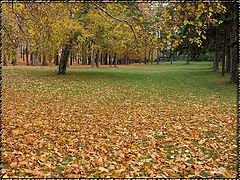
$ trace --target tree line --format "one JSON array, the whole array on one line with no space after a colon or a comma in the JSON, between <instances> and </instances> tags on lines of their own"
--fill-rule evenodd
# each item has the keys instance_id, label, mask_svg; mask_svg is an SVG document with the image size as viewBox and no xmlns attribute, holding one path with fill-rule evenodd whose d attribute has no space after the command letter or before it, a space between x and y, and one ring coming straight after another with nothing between
<instances>
[{"instance_id":1,"label":"tree line","mask_svg":"<svg viewBox=\"0 0 240 180\"><path fill-rule=\"evenodd\" d=\"M26 65L41 65L46 66L49 62L53 60L55 65L59 66L59 74L65 74L68 66L75 62L96 67L103 65L117 66L118 64L145 63L156 61L159 65L161 55L167 52L171 56L176 56L185 55L187 58L186 63L198 58L202 54L209 53L213 64L213 70L217 72L221 70L222 76L225 73L230 73L232 82L237 82L238 78L238 32L238 7L236 2L227 3L215 2L204 2L200 1L192 3L136 3L132 2L124 3L98 3L94 2L88 3L3 3L3 10L2 25L3 31L3 65L8 65L8 61L17 66L19 55L26 63Z\"/></svg>"}]
</instances>

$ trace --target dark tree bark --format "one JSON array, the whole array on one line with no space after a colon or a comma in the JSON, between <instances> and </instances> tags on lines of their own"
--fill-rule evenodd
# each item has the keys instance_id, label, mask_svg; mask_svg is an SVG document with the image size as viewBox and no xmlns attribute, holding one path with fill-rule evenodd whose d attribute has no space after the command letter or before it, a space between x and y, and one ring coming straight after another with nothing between
<instances>
[{"instance_id":1,"label":"dark tree bark","mask_svg":"<svg viewBox=\"0 0 240 180\"><path fill-rule=\"evenodd\" d=\"M91 49L91 67L95 67L95 51L93 46Z\"/></svg>"},{"instance_id":2,"label":"dark tree bark","mask_svg":"<svg viewBox=\"0 0 240 180\"><path fill-rule=\"evenodd\" d=\"M101 53L100 58L100 64L103 65L103 54L104 53L100 52Z\"/></svg>"},{"instance_id":3,"label":"dark tree bark","mask_svg":"<svg viewBox=\"0 0 240 180\"><path fill-rule=\"evenodd\" d=\"M215 50L214 63L213 67L213 71L218 72L219 70L219 50Z\"/></svg>"},{"instance_id":4,"label":"dark tree bark","mask_svg":"<svg viewBox=\"0 0 240 180\"><path fill-rule=\"evenodd\" d=\"M227 54L227 48L228 50L227 45L227 35L225 31L224 38L224 57L222 59L222 67L221 72L222 76L224 76L225 70L225 65Z\"/></svg>"},{"instance_id":5,"label":"dark tree bark","mask_svg":"<svg viewBox=\"0 0 240 180\"><path fill-rule=\"evenodd\" d=\"M30 63L32 66L33 62L33 53L30 53Z\"/></svg>"},{"instance_id":6,"label":"dark tree bark","mask_svg":"<svg viewBox=\"0 0 240 180\"><path fill-rule=\"evenodd\" d=\"M191 55L190 52L191 54L190 47L188 47L187 57L186 60L186 64L185 62L186 65L190 64Z\"/></svg>"},{"instance_id":7,"label":"dark tree bark","mask_svg":"<svg viewBox=\"0 0 240 180\"><path fill-rule=\"evenodd\" d=\"M72 67L73 61L73 53L70 53L70 64Z\"/></svg>"},{"instance_id":8,"label":"dark tree bark","mask_svg":"<svg viewBox=\"0 0 240 180\"><path fill-rule=\"evenodd\" d=\"M230 81L236 83L238 83L238 77L239 59L238 42L239 38L238 40L239 28L238 24L239 22L239 18L238 13L239 15L238 8L238 3L233 3L232 6L232 13L233 17L232 30L231 47L231 55L232 61L231 68Z\"/></svg>"},{"instance_id":9,"label":"dark tree bark","mask_svg":"<svg viewBox=\"0 0 240 180\"><path fill-rule=\"evenodd\" d=\"M29 65L29 55L28 48L28 44L26 44L26 50L25 48L26 56L26 65Z\"/></svg>"},{"instance_id":10,"label":"dark tree bark","mask_svg":"<svg viewBox=\"0 0 240 180\"><path fill-rule=\"evenodd\" d=\"M149 49L148 54L148 62L151 62L151 51Z\"/></svg>"},{"instance_id":11,"label":"dark tree bark","mask_svg":"<svg viewBox=\"0 0 240 180\"><path fill-rule=\"evenodd\" d=\"M100 54L99 50L97 50L95 58L96 67L99 67L99 52Z\"/></svg>"},{"instance_id":12,"label":"dark tree bark","mask_svg":"<svg viewBox=\"0 0 240 180\"><path fill-rule=\"evenodd\" d=\"M87 49L88 51L88 44L86 41L84 44L83 42L82 49L82 65L85 65L89 63L87 62L88 60Z\"/></svg>"},{"instance_id":13,"label":"dark tree bark","mask_svg":"<svg viewBox=\"0 0 240 180\"><path fill-rule=\"evenodd\" d=\"M77 63L80 64L80 56L78 51L76 56L77 58Z\"/></svg>"},{"instance_id":14,"label":"dark tree bark","mask_svg":"<svg viewBox=\"0 0 240 180\"><path fill-rule=\"evenodd\" d=\"M231 68L231 72L230 76L231 74L230 81L231 81L235 83L239 82L238 81L238 71L239 63L238 52L239 54L238 47L238 37L237 24L238 23L234 22L233 27L234 31L233 32L232 45L233 43L232 50L232 61Z\"/></svg>"},{"instance_id":15,"label":"dark tree bark","mask_svg":"<svg viewBox=\"0 0 240 180\"><path fill-rule=\"evenodd\" d=\"M216 29L215 32L215 38L214 42L215 44L214 49L215 47L214 51L215 57L214 55L213 67L213 71L218 72L219 70L219 58L220 58L219 54L220 42L219 40L220 36L218 31Z\"/></svg>"},{"instance_id":16,"label":"dark tree bark","mask_svg":"<svg viewBox=\"0 0 240 180\"><path fill-rule=\"evenodd\" d=\"M23 53L24 49L23 51L23 47L24 46L20 45L20 57L23 58Z\"/></svg>"},{"instance_id":17,"label":"dark tree bark","mask_svg":"<svg viewBox=\"0 0 240 180\"><path fill-rule=\"evenodd\" d=\"M24 62L25 60L25 46L22 46L22 56Z\"/></svg>"},{"instance_id":18,"label":"dark tree bark","mask_svg":"<svg viewBox=\"0 0 240 180\"><path fill-rule=\"evenodd\" d=\"M226 41L226 48L225 46L226 50L225 48L226 63L226 68L225 72L228 73L230 72L231 62L230 49L231 51L230 44L230 35L227 34L227 40L226 38L227 43Z\"/></svg>"},{"instance_id":19,"label":"dark tree bark","mask_svg":"<svg viewBox=\"0 0 240 180\"><path fill-rule=\"evenodd\" d=\"M109 54L105 53L105 58L104 56L105 62L105 63L103 64L108 65L108 55Z\"/></svg>"},{"instance_id":20,"label":"dark tree bark","mask_svg":"<svg viewBox=\"0 0 240 180\"><path fill-rule=\"evenodd\" d=\"M4 50L3 55L3 66L8 66L8 60L7 62L6 52Z\"/></svg>"},{"instance_id":21,"label":"dark tree bark","mask_svg":"<svg viewBox=\"0 0 240 180\"><path fill-rule=\"evenodd\" d=\"M152 49L151 54L151 64L153 64L153 53L154 53Z\"/></svg>"},{"instance_id":22,"label":"dark tree bark","mask_svg":"<svg viewBox=\"0 0 240 180\"><path fill-rule=\"evenodd\" d=\"M13 51L12 55L13 54L12 58L13 56L12 63L13 67L14 66L18 64L18 50L16 47Z\"/></svg>"},{"instance_id":23,"label":"dark tree bark","mask_svg":"<svg viewBox=\"0 0 240 180\"><path fill-rule=\"evenodd\" d=\"M117 57L115 52L114 55L114 67L117 67Z\"/></svg>"},{"instance_id":24,"label":"dark tree bark","mask_svg":"<svg viewBox=\"0 0 240 180\"><path fill-rule=\"evenodd\" d=\"M54 57L54 61L55 65L59 65L59 56L58 51L55 51Z\"/></svg>"},{"instance_id":25,"label":"dark tree bark","mask_svg":"<svg viewBox=\"0 0 240 180\"><path fill-rule=\"evenodd\" d=\"M160 51L161 50L157 49L157 64L160 64Z\"/></svg>"},{"instance_id":26,"label":"dark tree bark","mask_svg":"<svg viewBox=\"0 0 240 180\"><path fill-rule=\"evenodd\" d=\"M109 65L112 66L112 57L109 53Z\"/></svg>"},{"instance_id":27,"label":"dark tree bark","mask_svg":"<svg viewBox=\"0 0 240 180\"><path fill-rule=\"evenodd\" d=\"M67 65L69 57L70 51L70 45L65 45L62 50L60 61L58 74L65 74L66 72Z\"/></svg>"},{"instance_id":28,"label":"dark tree bark","mask_svg":"<svg viewBox=\"0 0 240 180\"><path fill-rule=\"evenodd\" d=\"M147 64L147 52L145 50L144 63L145 64Z\"/></svg>"},{"instance_id":29,"label":"dark tree bark","mask_svg":"<svg viewBox=\"0 0 240 180\"><path fill-rule=\"evenodd\" d=\"M42 55L39 53L37 58L39 63L43 62L41 60Z\"/></svg>"},{"instance_id":30,"label":"dark tree bark","mask_svg":"<svg viewBox=\"0 0 240 180\"><path fill-rule=\"evenodd\" d=\"M46 54L43 54L42 66L47 66L48 64Z\"/></svg>"}]
</instances>

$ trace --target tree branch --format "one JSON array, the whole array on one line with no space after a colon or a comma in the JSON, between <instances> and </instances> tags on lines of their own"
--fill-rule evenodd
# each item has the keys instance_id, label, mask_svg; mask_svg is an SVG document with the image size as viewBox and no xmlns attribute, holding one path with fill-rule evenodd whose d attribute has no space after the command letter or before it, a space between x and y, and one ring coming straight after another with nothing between
<instances>
[{"instance_id":1,"label":"tree branch","mask_svg":"<svg viewBox=\"0 0 240 180\"><path fill-rule=\"evenodd\" d=\"M124 22L127 24L128 24L128 25L133 33L136 40L139 40L135 30L133 26L130 24L128 20L120 18L118 18L109 13L108 11L97 4L93 1L91 1L94 5L102 11L113 19L117 21Z\"/></svg>"}]
</instances>

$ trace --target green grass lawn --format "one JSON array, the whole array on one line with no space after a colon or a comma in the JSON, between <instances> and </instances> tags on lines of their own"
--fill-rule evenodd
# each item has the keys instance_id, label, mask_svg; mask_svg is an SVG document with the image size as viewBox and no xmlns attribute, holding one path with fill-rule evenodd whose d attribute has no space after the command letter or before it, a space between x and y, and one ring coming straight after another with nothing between
<instances>
[{"instance_id":1,"label":"green grass lawn","mask_svg":"<svg viewBox=\"0 0 240 180\"><path fill-rule=\"evenodd\" d=\"M57 67L3 67L3 171L5 176L12 177L169 177L173 178L188 177L236 177L237 157L237 143L236 139L237 133L236 107L237 97L237 85L227 83L229 76L225 76L212 72L210 62L195 62L190 65L184 65L184 62L174 62L173 64L165 63L158 65L138 65L120 66L116 68L84 68L72 67L68 69L66 75L57 75Z\"/></svg>"}]
</instances>

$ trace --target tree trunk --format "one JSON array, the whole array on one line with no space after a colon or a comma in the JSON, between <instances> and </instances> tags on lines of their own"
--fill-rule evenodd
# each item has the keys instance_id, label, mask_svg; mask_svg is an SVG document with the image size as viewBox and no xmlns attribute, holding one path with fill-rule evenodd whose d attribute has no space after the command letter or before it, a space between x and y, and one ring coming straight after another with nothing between
<instances>
[{"instance_id":1,"label":"tree trunk","mask_svg":"<svg viewBox=\"0 0 240 180\"><path fill-rule=\"evenodd\" d=\"M215 50L215 53L214 51L215 55L213 65L213 70L214 72L218 72L219 70L219 65L220 53L219 55L220 47L220 38L221 40L220 33L220 32L217 28L215 31L215 39L214 44L215 42L215 48L214 46Z\"/></svg>"},{"instance_id":2,"label":"tree trunk","mask_svg":"<svg viewBox=\"0 0 240 180\"><path fill-rule=\"evenodd\" d=\"M224 57L222 59L222 64L221 75L224 76L225 70L225 64L227 56L227 35L225 31L224 38Z\"/></svg>"},{"instance_id":3,"label":"tree trunk","mask_svg":"<svg viewBox=\"0 0 240 180\"><path fill-rule=\"evenodd\" d=\"M70 64L72 67L73 61L73 53L71 51L70 56Z\"/></svg>"},{"instance_id":4,"label":"tree trunk","mask_svg":"<svg viewBox=\"0 0 240 180\"><path fill-rule=\"evenodd\" d=\"M147 64L147 52L145 50L144 63L145 64Z\"/></svg>"},{"instance_id":5,"label":"tree trunk","mask_svg":"<svg viewBox=\"0 0 240 180\"><path fill-rule=\"evenodd\" d=\"M8 60L7 62L6 52L4 50L3 55L3 66L8 66Z\"/></svg>"},{"instance_id":6,"label":"tree trunk","mask_svg":"<svg viewBox=\"0 0 240 180\"><path fill-rule=\"evenodd\" d=\"M233 29L232 30L233 33L231 34L233 35L231 39L232 42L230 43L233 45L232 48L232 59L231 74L230 81L237 83L238 81L238 73L239 61L238 52L239 54L238 47L238 31L239 33L238 24L238 13L237 9L238 7L236 3L234 3L234 10L233 8L234 20L232 26Z\"/></svg>"},{"instance_id":7,"label":"tree trunk","mask_svg":"<svg viewBox=\"0 0 240 180\"><path fill-rule=\"evenodd\" d=\"M34 66L38 65L38 54L36 50L34 53L33 51L32 58L32 65Z\"/></svg>"},{"instance_id":8,"label":"tree trunk","mask_svg":"<svg viewBox=\"0 0 240 180\"><path fill-rule=\"evenodd\" d=\"M65 74L66 72L67 65L69 57L70 51L70 47L69 45L65 45L62 50L60 61L58 74Z\"/></svg>"},{"instance_id":9,"label":"tree trunk","mask_svg":"<svg viewBox=\"0 0 240 180\"><path fill-rule=\"evenodd\" d=\"M104 62L105 65L108 65L108 55L109 54L105 53Z\"/></svg>"},{"instance_id":10,"label":"tree trunk","mask_svg":"<svg viewBox=\"0 0 240 180\"><path fill-rule=\"evenodd\" d=\"M112 55L109 54L109 65L112 66Z\"/></svg>"},{"instance_id":11,"label":"tree trunk","mask_svg":"<svg viewBox=\"0 0 240 180\"><path fill-rule=\"evenodd\" d=\"M150 60L151 62L151 53L149 49L148 54L148 64L149 62Z\"/></svg>"},{"instance_id":12,"label":"tree trunk","mask_svg":"<svg viewBox=\"0 0 240 180\"><path fill-rule=\"evenodd\" d=\"M12 65L14 66L18 64L18 48L15 48L13 51L13 56Z\"/></svg>"},{"instance_id":13,"label":"tree trunk","mask_svg":"<svg viewBox=\"0 0 240 180\"><path fill-rule=\"evenodd\" d=\"M100 60L100 64L103 65L103 54L101 50Z\"/></svg>"},{"instance_id":14,"label":"tree trunk","mask_svg":"<svg viewBox=\"0 0 240 180\"><path fill-rule=\"evenodd\" d=\"M157 49L157 64L160 64L160 51L161 50Z\"/></svg>"},{"instance_id":15,"label":"tree trunk","mask_svg":"<svg viewBox=\"0 0 240 180\"><path fill-rule=\"evenodd\" d=\"M151 54L151 64L153 64L153 62L154 58L153 60L154 51L152 49Z\"/></svg>"},{"instance_id":16,"label":"tree trunk","mask_svg":"<svg viewBox=\"0 0 240 180\"><path fill-rule=\"evenodd\" d=\"M114 67L117 67L117 57L115 52L114 55Z\"/></svg>"},{"instance_id":17,"label":"tree trunk","mask_svg":"<svg viewBox=\"0 0 240 180\"><path fill-rule=\"evenodd\" d=\"M42 54L40 53L38 53L38 58L37 56L38 62L39 63L43 62L41 60Z\"/></svg>"},{"instance_id":18,"label":"tree trunk","mask_svg":"<svg viewBox=\"0 0 240 180\"><path fill-rule=\"evenodd\" d=\"M23 51L23 47L24 46L20 45L20 56L21 60L23 57L23 53L24 49Z\"/></svg>"},{"instance_id":19,"label":"tree trunk","mask_svg":"<svg viewBox=\"0 0 240 180\"><path fill-rule=\"evenodd\" d=\"M30 64L33 65L33 53L30 53Z\"/></svg>"},{"instance_id":20,"label":"tree trunk","mask_svg":"<svg viewBox=\"0 0 240 180\"><path fill-rule=\"evenodd\" d=\"M88 60L87 50L88 48L88 44L86 41L84 44L83 42L82 49L82 65L86 65Z\"/></svg>"},{"instance_id":21,"label":"tree trunk","mask_svg":"<svg viewBox=\"0 0 240 180\"><path fill-rule=\"evenodd\" d=\"M80 56L78 51L77 54L77 63L80 64Z\"/></svg>"},{"instance_id":22,"label":"tree trunk","mask_svg":"<svg viewBox=\"0 0 240 180\"><path fill-rule=\"evenodd\" d=\"M226 50L225 48L226 63L226 68L225 72L228 73L230 72L231 62L231 58L230 53L231 49L230 44L230 37L229 33L227 33L226 42L226 48L225 46Z\"/></svg>"},{"instance_id":23,"label":"tree trunk","mask_svg":"<svg viewBox=\"0 0 240 180\"><path fill-rule=\"evenodd\" d=\"M98 49L96 55L95 59L96 67L99 67L99 53L100 53Z\"/></svg>"},{"instance_id":24,"label":"tree trunk","mask_svg":"<svg viewBox=\"0 0 240 180\"><path fill-rule=\"evenodd\" d=\"M58 51L55 51L54 57L54 61L55 65L59 65L59 56Z\"/></svg>"},{"instance_id":25,"label":"tree trunk","mask_svg":"<svg viewBox=\"0 0 240 180\"><path fill-rule=\"evenodd\" d=\"M29 65L29 55L28 48L28 44L26 44L26 50L25 48L26 56L26 65Z\"/></svg>"},{"instance_id":26,"label":"tree trunk","mask_svg":"<svg viewBox=\"0 0 240 180\"><path fill-rule=\"evenodd\" d=\"M91 67L95 67L95 51L93 46L91 49Z\"/></svg>"},{"instance_id":27,"label":"tree trunk","mask_svg":"<svg viewBox=\"0 0 240 180\"><path fill-rule=\"evenodd\" d=\"M214 62L213 71L218 72L219 68L219 50L215 50Z\"/></svg>"},{"instance_id":28,"label":"tree trunk","mask_svg":"<svg viewBox=\"0 0 240 180\"><path fill-rule=\"evenodd\" d=\"M47 66L48 64L46 54L43 54L42 66Z\"/></svg>"},{"instance_id":29,"label":"tree trunk","mask_svg":"<svg viewBox=\"0 0 240 180\"><path fill-rule=\"evenodd\" d=\"M25 46L22 46L22 56L24 62L25 60Z\"/></svg>"}]
</instances>

